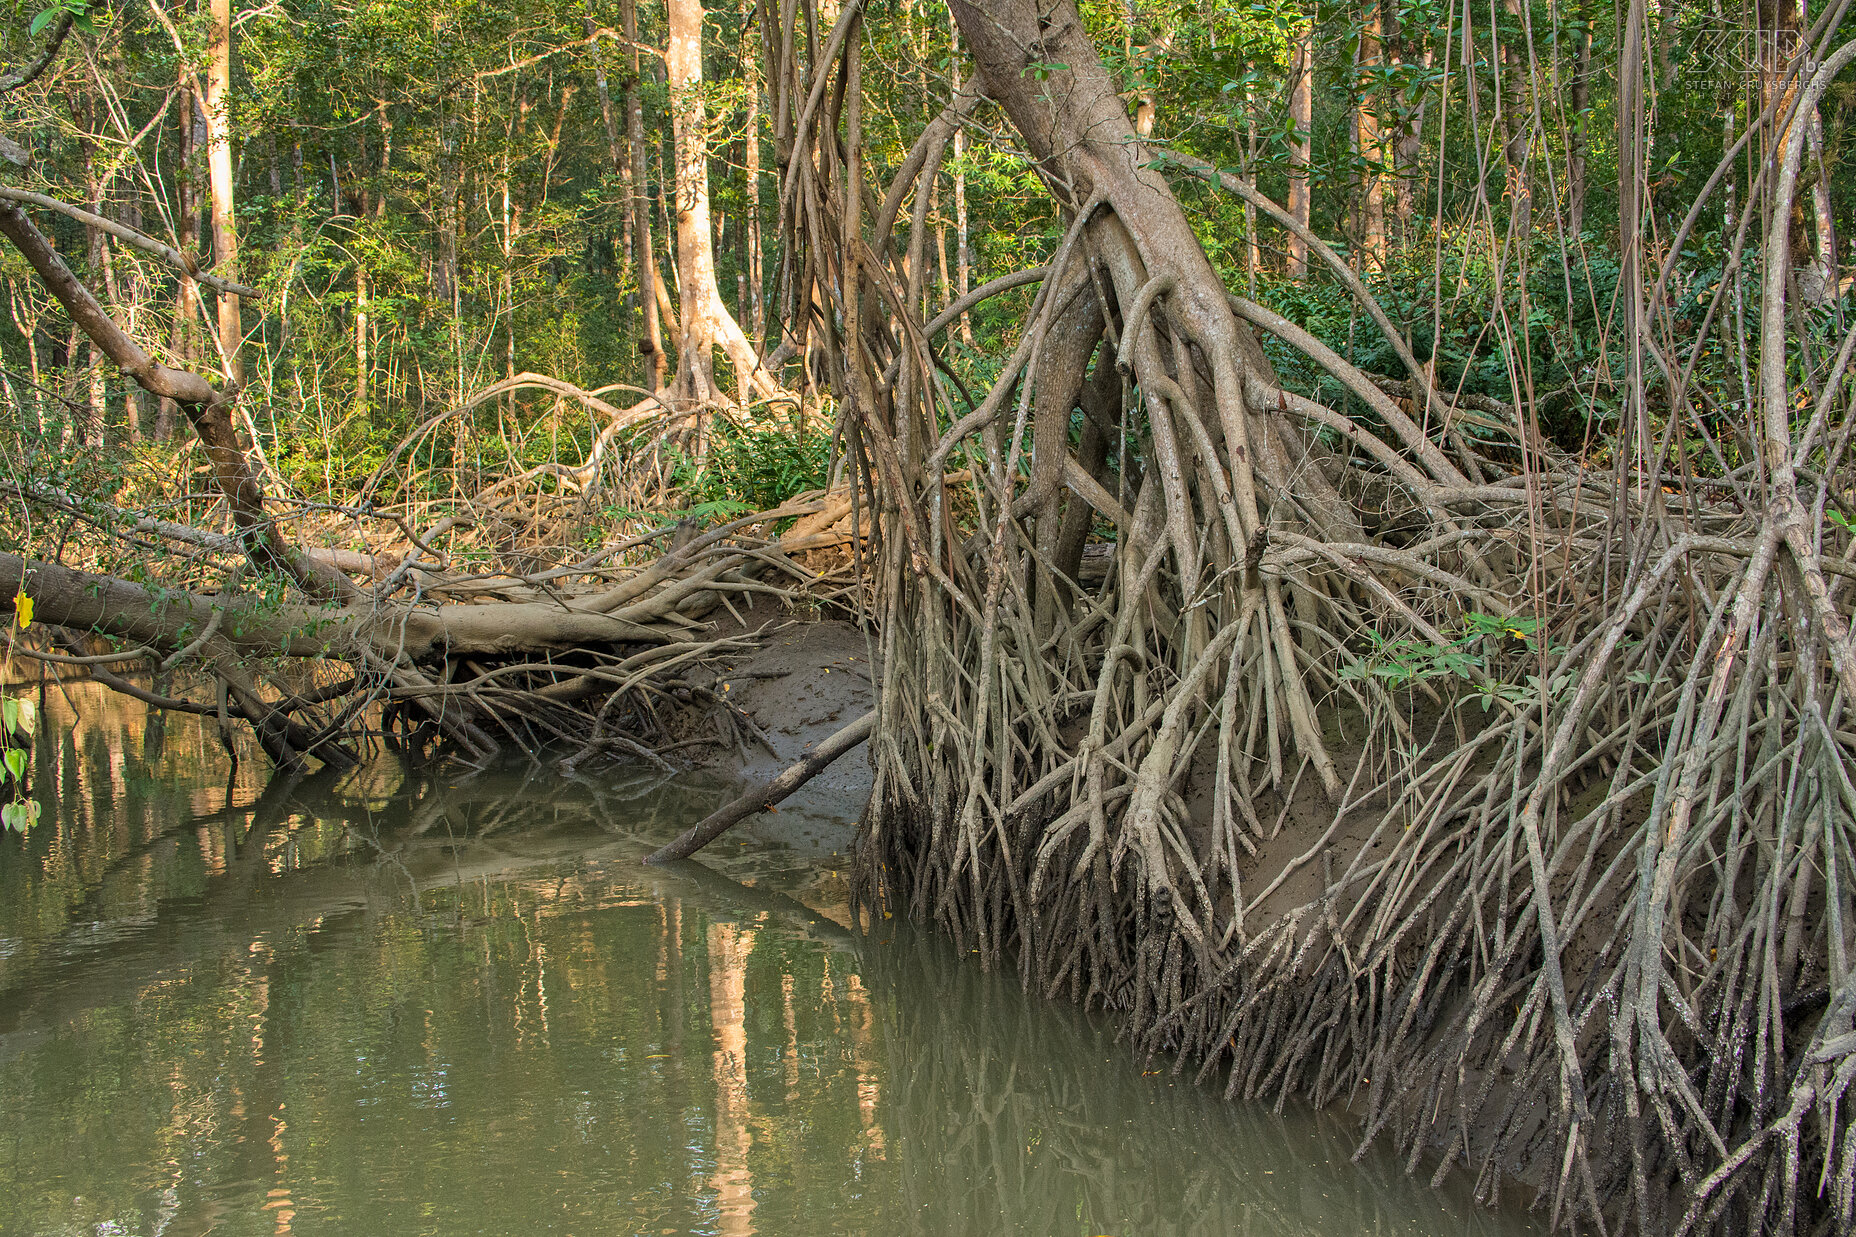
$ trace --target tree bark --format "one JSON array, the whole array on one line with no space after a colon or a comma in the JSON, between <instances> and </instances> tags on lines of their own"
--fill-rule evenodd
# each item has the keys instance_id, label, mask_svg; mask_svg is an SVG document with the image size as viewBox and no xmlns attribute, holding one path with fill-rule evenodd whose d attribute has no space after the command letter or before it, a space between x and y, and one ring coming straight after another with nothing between
<instances>
[{"instance_id":1,"label":"tree bark","mask_svg":"<svg viewBox=\"0 0 1856 1237\"><path fill-rule=\"evenodd\" d=\"M965 158L968 146L965 128L963 124L955 129L952 139L952 168L955 227L955 292L957 298L965 298L971 290L974 267L970 241L970 227ZM974 342L970 315L964 311L959 317L957 329L960 340L971 348ZM950 8L949 16L951 49L954 60L958 62L960 54L960 36L958 24Z\"/></svg>"},{"instance_id":2,"label":"tree bark","mask_svg":"<svg viewBox=\"0 0 1856 1237\"><path fill-rule=\"evenodd\" d=\"M1428 97L1422 97L1414 103L1404 102L1398 109L1398 125L1393 154L1395 172L1394 213L1399 243L1406 246L1412 243L1422 148L1423 123ZM1415 62L1428 70L1435 55L1427 34L1400 18L1395 5L1387 11L1387 44L1393 64L1401 69Z\"/></svg>"},{"instance_id":3,"label":"tree bark","mask_svg":"<svg viewBox=\"0 0 1856 1237\"><path fill-rule=\"evenodd\" d=\"M235 193L230 108L232 42L230 0L208 0L209 15L204 107L207 131L214 272L228 280L237 280L237 242L235 220ZM228 380L236 386L243 386L243 371L240 356L243 335L239 296L221 291L218 297L218 339Z\"/></svg>"},{"instance_id":4,"label":"tree bark","mask_svg":"<svg viewBox=\"0 0 1856 1237\"><path fill-rule=\"evenodd\" d=\"M88 411L81 433L83 445L99 450L104 445L107 395L104 363L106 358L96 344L91 342L87 366L87 389L85 402ZM79 145L83 169L86 202L92 213L101 216L105 190L94 141L88 135L91 121L89 101L72 98L71 103L73 115L80 125ZM87 275L94 280L107 269L107 238L101 227L87 221L85 225ZM113 279L107 279L105 290L115 303Z\"/></svg>"},{"instance_id":5,"label":"tree bark","mask_svg":"<svg viewBox=\"0 0 1856 1237\"><path fill-rule=\"evenodd\" d=\"M637 39L636 0L620 0L621 31L629 49L627 71L622 87L629 155L631 195L629 210L633 230L631 245L641 313L639 352L647 358L652 388L661 390L665 386L668 366L662 340L657 293L660 281L653 249L647 149L644 132L640 87L641 63Z\"/></svg>"},{"instance_id":6,"label":"tree bark","mask_svg":"<svg viewBox=\"0 0 1856 1237\"><path fill-rule=\"evenodd\" d=\"M1528 105L1529 66L1527 57L1504 42L1500 46L1501 127L1503 132L1505 173L1513 228L1523 237L1531 231L1533 219L1530 169L1528 163L1531 128L1531 115ZM1504 0L1504 13L1517 26L1526 21L1518 0Z\"/></svg>"},{"instance_id":7,"label":"tree bark","mask_svg":"<svg viewBox=\"0 0 1856 1237\"><path fill-rule=\"evenodd\" d=\"M1287 209L1295 220L1306 229L1311 219L1310 169L1312 142L1312 59L1313 19L1305 16L1294 37L1290 71L1289 120L1291 128L1289 143L1290 166ZM1308 243L1293 231L1289 237L1288 275L1298 279L1306 277L1308 265Z\"/></svg>"},{"instance_id":8,"label":"tree bark","mask_svg":"<svg viewBox=\"0 0 1856 1237\"><path fill-rule=\"evenodd\" d=\"M1382 10L1380 0L1371 0L1365 14L1358 44L1356 88L1355 127L1356 152L1362 164L1359 177L1360 209L1358 242L1362 269L1369 272L1383 270L1386 256L1386 226L1382 171L1383 147L1378 109L1377 75L1383 61Z\"/></svg>"},{"instance_id":9,"label":"tree bark","mask_svg":"<svg viewBox=\"0 0 1856 1237\"><path fill-rule=\"evenodd\" d=\"M762 186L760 132L762 108L759 65L748 32L753 22L761 20L759 4L745 0L742 65L746 80L747 102L744 132L745 219L744 240L747 257L745 274L749 297L744 309L749 318L752 350L758 355L765 351L765 330L764 281L760 195Z\"/></svg>"},{"instance_id":10,"label":"tree bark","mask_svg":"<svg viewBox=\"0 0 1856 1237\"><path fill-rule=\"evenodd\" d=\"M720 397L713 373L713 354L720 348L734 367L738 376L763 394L775 394L777 389L759 365L759 358L742 328L723 302L717 282L707 174L706 110L702 99L702 40L704 12L701 0L668 0L668 43L665 60L669 81L674 136L678 294L682 344L679 361L679 392L686 398L710 399Z\"/></svg>"},{"instance_id":11,"label":"tree bark","mask_svg":"<svg viewBox=\"0 0 1856 1237\"><path fill-rule=\"evenodd\" d=\"M603 48L596 46L594 50L594 67L596 91L611 165L620 182L622 200L620 238L619 243L629 268L632 263L633 227L632 214L635 195L631 163L622 144L617 116L608 83ZM594 37L596 28L591 14L584 18L584 28L589 39Z\"/></svg>"},{"instance_id":12,"label":"tree bark","mask_svg":"<svg viewBox=\"0 0 1856 1237\"><path fill-rule=\"evenodd\" d=\"M1811 235L1815 246L1811 264L1811 278L1806 280L1802 290L1814 301L1825 303L1836 299L1838 278L1836 230L1830 194L1830 172L1825 160L1824 132L1820 109L1814 103L1803 118L1806 129L1806 150L1811 164ZM1798 25L1801 31L1809 19L1807 0L1798 0ZM1800 36L1799 45L1802 53L1803 41Z\"/></svg>"},{"instance_id":13,"label":"tree bark","mask_svg":"<svg viewBox=\"0 0 1856 1237\"><path fill-rule=\"evenodd\" d=\"M1587 182L1587 127L1590 107L1591 37L1588 29L1580 32L1577 39L1569 98L1571 113L1568 138L1567 189L1569 238L1577 238L1583 230ZM1726 124L1730 132L1734 121L1731 101L1726 110Z\"/></svg>"},{"instance_id":14,"label":"tree bark","mask_svg":"<svg viewBox=\"0 0 1856 1237\"><path fill-rule=\"evenodd\" d=\"M180 66L176 97L178 161L180 171L176 188L176 239L180 252L196 266L198 246L198 127L196 123L197 103L193 91L191 74L185 65ZM169 349L184 368L197 359L197 329L200 307L198 285L183 274L177 296ZM157 438L165 440L174 434L179 406L167 397L159 398L155 432Z\"/></svg>"}]
</instances>

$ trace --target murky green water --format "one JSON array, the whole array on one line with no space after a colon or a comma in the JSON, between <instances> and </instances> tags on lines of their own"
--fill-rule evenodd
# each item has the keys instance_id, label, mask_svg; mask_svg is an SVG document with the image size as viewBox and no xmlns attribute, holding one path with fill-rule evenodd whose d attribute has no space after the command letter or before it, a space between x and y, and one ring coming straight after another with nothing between
<instances>
[{"instance_id":1,"label":"murky green water","mask_svg":"<svg viewBox=\"0 0 1856 1237\"><path fill-rule=\"evenodd\" d=\"M0 1233L833 1234L1507 1234L1530 1228L1414 1184L1387 1158L1350 1165L1351 1129L1337 1122L1232 1105L1165 1073L1145 1074L1095 1021L1031 998L922 939L849 937L832 847L849 825L800 810L761 818L763 830L673 872L642 869L636 860L718 799L720 789L610 774L572 783L551 775L420 780L386 764L340 781L266 786L258 759L232 773L210 730L175 725L156 757L134 705L72 692L85 721L57 720L37 755L45 818L29 839L0 839Z\"/></svg>"}]
</instances>

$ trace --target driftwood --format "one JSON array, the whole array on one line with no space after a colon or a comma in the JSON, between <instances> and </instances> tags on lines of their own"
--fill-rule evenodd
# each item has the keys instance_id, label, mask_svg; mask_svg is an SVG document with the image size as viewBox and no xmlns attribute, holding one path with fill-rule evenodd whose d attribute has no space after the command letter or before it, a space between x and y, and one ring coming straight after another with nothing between
<instances>
[{"instance_id":1,"label":"driftwood","mask_svg":"<svg viewBox=\"0 0 1856 1237\"><path fill-rule=\"evenodd\" d=\"M828 737L803 758L763 785L729 802L648 856L645 862L654 865L687 858L751 815L777 805L846 753L866 741L874 729L876 716L872 711Z\"/></svg>"}]
</instances>

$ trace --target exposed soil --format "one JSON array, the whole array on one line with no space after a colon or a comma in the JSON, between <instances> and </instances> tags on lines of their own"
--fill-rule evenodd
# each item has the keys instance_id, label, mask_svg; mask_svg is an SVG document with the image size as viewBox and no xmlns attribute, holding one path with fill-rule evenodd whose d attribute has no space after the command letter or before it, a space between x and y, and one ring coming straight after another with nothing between
<instances>
[{"instance_id":1,"label":"exposed soil","mask_svg":"<svg viewBox=\"0 0 1856 1237\"><path fill-rule=\"evenodd\" d=\"M739 620L725 614L712 633L715 638L754 633L761 643L752 653L718 667L712 689L747 716L767 742L742 749L714 748L702 761L704 769L747 782L764 782L803 758L813 747L863 715L874 705L869 643L856 625L764 602L758 607L741 609ZM821 853L847 851L874 779L865 744L847 752L779 806L751 823L755 834Z\"/></svg>"}]
</instances>

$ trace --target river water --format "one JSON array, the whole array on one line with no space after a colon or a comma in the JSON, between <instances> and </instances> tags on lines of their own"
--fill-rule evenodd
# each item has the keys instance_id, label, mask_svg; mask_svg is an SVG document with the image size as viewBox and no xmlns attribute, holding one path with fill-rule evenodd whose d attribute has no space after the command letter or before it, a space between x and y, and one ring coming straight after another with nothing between
<instances>
[{"instance_id":1,"label":"river water","mask_svg":"<svg viewBox=\"0 0 1856 1237\"><path fill-rule=\"evenodd\" d=\"M1492 1235L1536 1231L1526 1216L1475 1209L1461 1190L1432 1192L1385 1155L1350 1164L1354 1127L1334 1118L1231 1104L1160 1063L1132 1060L1105 1022L1044 1001L891 924L863 939L846 932L841 855L851 822L827 802L768 815L675 870L643 869L638 858L722 799L725 786L632 772L411 775L387 759L345 778L270 783L255 752L233 767L212 726L171 721L156 742L138 705L88 686L50 695L34 768L44 816L29 836L0 838L0 1234L989 1234Z\"/></svg>"}]
</instances>

